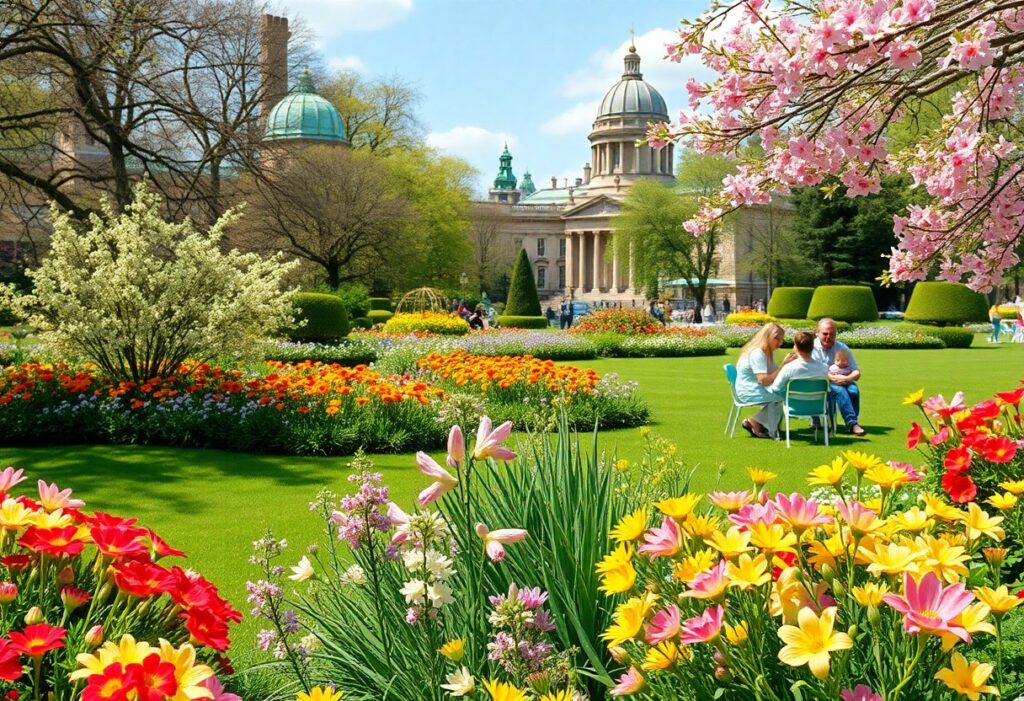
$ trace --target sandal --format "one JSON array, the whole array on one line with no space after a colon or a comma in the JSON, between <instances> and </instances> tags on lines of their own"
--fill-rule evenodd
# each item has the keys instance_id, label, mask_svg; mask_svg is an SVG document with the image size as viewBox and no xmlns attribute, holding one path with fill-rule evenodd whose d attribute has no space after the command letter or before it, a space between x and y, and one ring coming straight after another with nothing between
<instances>
[{"instance_id":1,"label":"sandal","mask_svg":"<svg viewBox=\"0 0 1024 701\"><path fill-rule=\"evenodd\" d=\"M866 431L858 424L856 424L850 428L850 432L853 436L858 437L862 437L866 435Z\"/></svg>"},{"instance_id":2,"label":"sandal","mask_svg":"<svg viewBox=\"0 0 1024 701\"><path fill-rule=\"evenodd\" d=\"M757 437L761 434L755 433L755 432L751 424L746 420L741 421L741 427L749 433L753 437Z\"/></svg>"}]
</instances>

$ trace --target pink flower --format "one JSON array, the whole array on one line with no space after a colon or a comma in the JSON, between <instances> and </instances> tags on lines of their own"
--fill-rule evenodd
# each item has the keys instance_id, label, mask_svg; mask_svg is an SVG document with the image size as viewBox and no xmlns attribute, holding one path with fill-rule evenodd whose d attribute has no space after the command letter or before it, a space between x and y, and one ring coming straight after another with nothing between
<instances>
[{"instance_id":1,"label":"pink flower","mask_svg":"<svg viewBox=\"0 0 1024 701\"><path fill-rule=\"evenodd\" d=\"M9 466L0 473L0 492L7 492L11 488L24 480L23 473L24 469L17 469Z\"/></svg>"},{"instance_id":2,"label":"pink flower","mask_svg":"<svg viewBox=\"0 0 1024 701\"><path fill-rule=\"evenodd\" d=\"M527 531L523 529L498 529L491 532L484 523L477 523L475 529L478 536L484 541L485 551L488 557L495 562L501 562L505 556L504 544L522 541L527 535Z\"/></svg>"},{"instance_id":3,"label":"pink flower","mask_svg":"<svg viewBox=\"0 0 1024 701\"><path fill-rule=\"evenodd\" d=\"M512 421L506 421L492 431L492 423L489 417L481 417L472 454L474 459L481 460L489 457L498 460L512 460L517 456L514 452L500 445L510 434L512 427Z\"/></svg>"},{"instance_id":4,"label":"pink flower","mask_svg":"<svg viewBox=\"0 0 1024 701\"><path fill-rule=\"evenodd\" d=\"M465 450L463 434L460 426L454 425L450 430L448 437L447 448L447 456L446 463L449 468L454 470L460 465L465 458Z\"/></svg>"},{"instance_id":5,"label":"pink flower","mask_svg":"<svg viewBox=\"0 0 1024 701\"><path fill-rule=\"evenodd\" d=\"M918 49L917 43L913 41L906 41L890 45L887 52L890 59L895 66L902 71L907 71L912 69L918 65L922 59L922 55Z\"/></svg>"},{"instance_id":6,"label":"pink flower","mask_svg":"<svg viewBox=\"0 0 1024 701\"><path fill-rule=\"evenodd\" d=\"M876 693L867 686L863 684L859 684L852 690L848 689L841 691L840 694L842 701L883 701L882 695Z\"/></svg>"},{"instance_id":7,"label":"pink flower","mask_svg":"<svg viewBox=\"0 0 1024 701\"><path fill-rule=\"evenodd\" d=\"M70 496L72 492L70 488L62 490L55 484L48 484L43 480L38 480L37 484L40 498L40 502L44 509L51 512L58 509L77 508L85 505L85 502L79 499L71 499Z\"/></svg>"},{"instance_id":8,"label":"pink flower","mask_svg":"<svg viewBox=\"0 0 1024 701\"><path fill-rule=\"evenodd\" d=\"M645 684L644 678L636 668L631 666L628 671L619 678L617 685L610 690L610 694L614 696L620 696L629 695L637 692L644 688Z\"/></svg>"},{"instance_id":9,"label":"pink flower","mask_svg":"<svg viewBox=\"0 0 1024 701\"><path fill-rule=\"evenodd\" d=\"M910 635L922 632L938 635L944 633L951 633L966 642L971 642L971 636L964 627L949 624L975 599L973 594L966 590L962 583L954 583L944 588L940 579L932 572L927 572L918 582L909 572L904 575L904 595L886 594L882 600L904 615L904 628Z\"/></svg>"},{"instance_id":10,"label":"pink flower","mask_svg":"<svg viewBox=\"0 0 1024 701\"><path fill-rule=\"evenodd\" d=\"M419 493L418 500L420 506L425 507L432 503L445 493L449 491L458 484L458 480L425 453L421 451L416 454L417 464L421 472L434 480L432 484Z\"/></svg>"},{"instance_id":11,"label":"pink flower","mask_svg":"<svg viewBox=\"0 0 1024 701\"><path fill-rule=\"evenodd\" d=\"M727 561L723 559L719 561L717 565L696 575L688 591L681 593L679 598L716 599L724 593L728 585L728 580L726 575L727 567Z\"/></svg>"},{"instance_id":12,"label":"pink flower","mask_svg":"<svg viewBox=\"0 0 1024 701\"><path fill-rule=\"evenodd\" d=\"M820 504L813 499L809 500L799 493L794 493L787 495L779 493L773 502L780 518L789 523L793 530L799 533L817 525L832 523L832 518L819 512Z\"/></svg>"},{"instance_id":13,"label":"pink flower","mask_svg":"<svg viewBox=\"0 0 1024 701\"><path fill-rule=\"evenodd\" d=\"M675 637L680 633L681 627L680 611L677 606L672 605L655 614L645 629L645 639L648 644L655 645Z\"/></svg>"},{"instance_id":14,"label":"pink flower","mask_svg":"<svg viewBox=\"0 0 1024 701\"><path fill-rule=\"evenodd\" d=\"M639 553L648 554L652 559L663 556L668 557L678 552L681 546L681 536L678 526L673 519L666 517L660 527L656 527L647 531L644 536L645 543L638 548Z\"/></svg>"},{"instance_id":15,"label":"pink flower","mask_svg":"<svg viewBox=\"0 0 1024 701\"><path fill-rule=\"evenodd\" d=\"M242 701L242 697L225 691L223 686L215 676L211 676L204 680L201 685L212 693L211 701Z\"/></svg>"},{"instance_id":16,"label":"pink flower","mask_svg":"<svg viewBox=\"0 0 1024 701\"><path fill-rule=\"evenodd\" d=\"M712 608L708 608L701 616L689 619L683 625L680 637L682 643L693 644L711 641L718 637L722 625L724 610L723 606L719 605Z\"/></svg>"},{"instance_id":17,"label":"pink flower","mask_svg":"<svg viewBox=\"0 0 1024 701\"><path fill-rule=\"evenodd\" d=\"M748 504L735 513L728 516L728 519L737 526L750 526L756 523L761 523L770 525L776 522L777 518L777 514L774 505L770 502L762 504L760 503Z\"/></svg>"}]
</instances>

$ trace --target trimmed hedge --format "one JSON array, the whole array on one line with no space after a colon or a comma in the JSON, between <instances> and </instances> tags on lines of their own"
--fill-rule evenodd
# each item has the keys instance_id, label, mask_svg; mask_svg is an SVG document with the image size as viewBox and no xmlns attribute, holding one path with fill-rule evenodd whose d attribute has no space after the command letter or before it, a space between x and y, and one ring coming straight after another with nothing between
<instances>
[{"instance_id":1,"label":"trimmed hedge","mask_svg":"<svg viewBox=\"0 0 1024 701\"><path fill-rule=\"evenodd\" d=\"M935 282L919 282L915 287L905 313L905 319L910 322L933 324L940 326L956 326L972 322L982 322L988 319L988 305L984 296L980 293L972 291L963 284L937 281Z\"/></svg>"},{"instance_id":2,"label":"trimmed hedge","mask_svg":"<svg viewBox=\"0 0 1024 701\"><path fill-rule=\"evenodd\" d=\"M508 328L537 329L548 328L550 324L546 316L525 316L509 315L507 316L497 316L496 321L498 326Z\"/></svg>"},{"instance_id":3,"label":"trimmed hedge","mask_svg":"<svg viewBox=\"0 0 1024 701\"><path fill-rule=\"evenodd\" d=\"M369 307L370 311L385 311L392 312L392 306L390 298L374 297L369 297Z\"/></svg>"},{"instance_id":4,"label":"trimmed hedge","mask_svg":"<svg viewBox=\"0 0 1024 701\"><path fill-rule=\"evenodd\" d=\"M293 340L312 341L336 341L346 336L350 330L347 309L340 298L330 294L304 292L295 294L293 300L297 325L288 331L289 338Z\"/></svg>"},{"instance_id":5,"label":"trimmed hedge","mask_svg":"<svg viewBox=\"0 0 1024 701\"><path fill-rule=\"evenodd\" d=\"M818 321L804 318L799 319L787 318L781 318L776 321L788 329L801 330L806 330L816 332ZM852 329L853 325L848 322L834 319L836 327L838 333Z\"/></svg>"},{"instance_id":6,"label":"trimmed hedge","mask_svg":"<svg viewBox=\"0 0 1024 701\"><path fill-rule=\"evenodd\" d=\"M521 248L512 271L505 312L510 317L536 317L542 314L532 268L525 248ZM529 328L539 328L534 326Z\"/></svg>"},{"instance_id":7,"label":"trimmed hedge","mask_svg":"<svg viewBox=\"0 0 1024 701\"><path fill-rule=\"evenodd\" d=\"M699 337L671 334L655 334L644 336L633 336L624 338L618 348L608 355L623 357L687 357L721 355L726 354L727 344L722 339L712 336Z\"/></svg>"},{"instance_id":8,"label":"trimmed hedge","mask_svg":"<svg viewBox=\"0 0 1024 701\"><path fill-rule=\"evenodd\" d=\"M365 329L372 329L373 323L368 317L362 316L364 317L358 317L352 320L352 324L353 328Z\"/></svg>"},{"instance_id":9,"label":"trimmed hedge","mask_svg":"<svg viewBox=\"0 0 1024 701\"><path fill-rule=\"evenodd\" d=\"M892 350L907 349L941 349L946 347L943 341L936 337L915 332L898 331L889 326L873 326L859 328L846 332L838 334L837 340L844 342L852 349L888 349Z\"/></svg>"},{"instance_id":10,"label":"trimmed hedge","mask_svg":"<svg viewBox=\"0 0 1024 701\"><path fill-rule=\"evenodd\" d=\"M874 321L879 319L877 306L870 287L851 285L838 285L836 286L821 286L816 288L807 313L808 318L818 320L826 317L849 322Z\"/></svg>"},{"instance_id":11,"label":"trimmed hedge","mask_svg":"<svg viewBox=\"0 0 1024 701\"><path fill-rule=\"evenodd\" d=\"M956 326L930 326L907 323L895 324L894 328L900 331L923 334L927 336L939 338L947 348L967 348L971 346L974 339L974 333L970 329Z\"/></svg>"},{"instance_id":12,"label":"trimmed hedge","mask_svg":"<svg viewBox=\"0 0 1024 701\"><path fill-rule=\"evenodd\" d=\"M393 312L386 310L371 309L367 314L367 319L370 321L372 325L383 324L393 317Z\"/></svg>"},{"instance_id":13,"label":"trimmed hedge","mask_svg":"<svg viewBox=\"0 0 1024 701\"><path fill-rule=\"evenodd\" d=\"M768 314L777 318L806 319L811 302L814 295L814 288L808 287L779 287L774 289L766 310Z\"/></svg>"},{"instance_id":14,"label":"trimmed hedge","mask_svg":"<svg viewBox=\"0 0 1024 701\"><path fill-rule=\"evenodd\" d=\"M327 363L336 363L340 365L351 367L373 363L378 360L379 355L376 349L367 344L359 342L344 342L337 344L302 343L292 344L279 344L269 347L264 354L264 359L285 362L294 362L309 361Z\"/></svg>"}]
</instances>

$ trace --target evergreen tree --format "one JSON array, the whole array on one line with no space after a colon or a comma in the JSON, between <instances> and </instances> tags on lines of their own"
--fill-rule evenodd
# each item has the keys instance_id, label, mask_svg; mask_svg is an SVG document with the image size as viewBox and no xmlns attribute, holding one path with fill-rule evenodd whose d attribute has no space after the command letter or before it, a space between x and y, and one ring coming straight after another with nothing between
<instances>
[{"instance_id":1,"label":"evergreen tree","mask_svg":"<svg viewBox=\"0 0 1024 701\"><path fill-rule=\"evenodd\" d=\"M505 316L541 316L541 310L533 272L525 249L521 248L512 272L507 303L504 312Z\"/></svg>"}]
</instances>

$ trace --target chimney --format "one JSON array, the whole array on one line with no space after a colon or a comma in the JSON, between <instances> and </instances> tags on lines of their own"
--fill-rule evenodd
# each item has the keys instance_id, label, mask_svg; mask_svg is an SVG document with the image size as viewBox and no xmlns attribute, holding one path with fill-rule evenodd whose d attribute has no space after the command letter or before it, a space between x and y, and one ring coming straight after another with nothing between
<instances>
[{"instance_id":1,"label":"chimney","mask_svg":"<svg viewBox=\"0 0 1024 701\"><path fill-rule=\"evenodd\" d=\"M287 18L264 14L261 18L261 55L260 70L263 89L263 97L261 101L261 124L265 126L271 110L288 92L288 42L290 35Z\"/></svg>"},{"instance_id":2,"label":"chimney","mask_svg":"<svg viewBox=\"0 0 1024 701\"><path fill-rule=\"evenodd\" d=\"M590 182L592 173L591 163L586 163L583 169L583 184L587 186Z\"/></svg>"},{"instance_id":3,"label":"chimney","mask_svg":"<svg viewBox=\"0 0 1024 701\"><path fill-rule=\"evenodd\" d=\"M552 189L556 189L558 188L557 181L557 177L552 176L551 179L551 183Z\"/></svg>"},{"instance_id":4,"label":"chimney","mask_svg":"<svg viewBox=\"0 0 1024 701\"><path fill-rule=\"evenodd\" d=\"M583 179L578 177L576 178L575 179L575 187L579 187L583 185Z\"/></svg>"}]
</instances>

